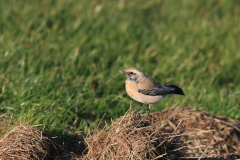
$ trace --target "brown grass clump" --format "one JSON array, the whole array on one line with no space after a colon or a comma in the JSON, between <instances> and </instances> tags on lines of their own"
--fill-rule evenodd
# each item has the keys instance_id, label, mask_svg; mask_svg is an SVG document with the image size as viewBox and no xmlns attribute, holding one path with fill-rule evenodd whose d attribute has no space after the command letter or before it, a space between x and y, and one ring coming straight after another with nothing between
<instances>
[{"instance_id":1,"label":"brown grass clump","mask_svg":"<svg viewBox=\"0 0 240 160\"><path fill-rule=\"evenodd\" d=\"M195 158L199 159L204 158L216 158L220 159L222 158L233 159L240 158L240 122L221 116L217 116L213 115L206 111L198 110L190 108L175 108L171 109L165 110L164 111L151 114L151 120L160 123L166 123L164 130L168 132L173 132L180 133L184 136L180 136L180 140L185 142L185 153L184 158Z\"/></svg>"},{"instance_id":2,"label":"brown grass clump","mask_svg":"<svg viewBox=\"0 0 240 160\"><path fill-rule=\"evenodd\" d=\"M147 121L139 115L135 115L132 111L124 116L118 122L114 123L110 126L106 125L102 131L97 130L85 140L88 146L88 153L85 159L157 159L161 157L167 157L172 159L181 156L181 152L178 152L183 149L182 147L182 143L179 139L179 135L173 132L165 133L163 130L165 124L159 125L154 125L154 123Z\"/></svg>"},{"instance_id":3,"label":"brown grass clump","mask_svg":"<svg viewBox=\"0 0 240 160\"><path fill-rule=\"evenodd\" d=\"M54 152L55 148L51 141L47 138L42 136L41 132L35 128L28 126L19 126L17 127L16 127L6 135L0 140L0 157L4 159L22 159L26 158L39 159L51 158L51 152Z\"/></svg>"},{"instance_id":4,"label":"brown grass clump","mask_svg":"<svg viewBox=\"0 0 240 160\"><path fill-rule=\"evenodd\" d=\"M200 159L204 158L211 159L220 159L224 158L229 159L233 159L240 158L240 122L232 120L225 117L212 115L207 112L189 108L174 108L155 113L152 113L146 122L146 114L141 117L131 112L125 115L118 121L114 123L110 126L106 124L106 125L102 131L96 130L85 139L88 146L88 152L85 159L162 159Z\"/></svg>"},{"instance_id":5,"label":"brown grass clump","mask_svg":"<svg viewBox=\"0 0 240 160\"><path fill-rule=\"evenodd\" d=\"M60 146L54 144L49 138L42 135L42 132L35 127L21 125L14 128L8 133L4 136L0 138L0 159L72 159L76 158L75 155L63 150Z\"/></svg>"},{"instance_id":6,"label":"brown grass clump","mask_svg":"<svg viewBox=\"0 0 240 160\"><path fill-rule=\"evenodd\" d=\"M82 158L80 156L84 147L83 144L78 141L79 133L75 135L71 135L71 140L62 146L55 143L48 138L42 135L42 132L35 127L21 125L14 128L6 134L6 129L10 126L5 115L0 116L0 159L56 159L61 160L74 159L240 159L240 122L221 116L216 116L204 111L188 108L174 108L166 110L150 114L148 120L146 120L146 115L138 115L131 111L127 112L122 118L110 125L106 124L102 130L96 129L89 133L84 142L87 144L86 155ZM73 150L74 148L80 151L79 153L64 150Z\"/></svg>"}]
</instances>

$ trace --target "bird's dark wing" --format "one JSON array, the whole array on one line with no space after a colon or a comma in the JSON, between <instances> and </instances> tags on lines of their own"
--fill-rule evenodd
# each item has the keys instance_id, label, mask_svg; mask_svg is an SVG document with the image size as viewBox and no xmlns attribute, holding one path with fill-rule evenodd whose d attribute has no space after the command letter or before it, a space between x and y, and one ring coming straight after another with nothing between
<instances>
[{"instance_id":1,"label":"bird's dark wing","mask_svg":"<svg viewBox=\"0 0 240 160\"><path fill-rule=\"evenodd\" d=\"M149 89L142 89L138 88L138 92L139 92L146 95L154 96L165 95L169 93L169 92L165 90L162 86L157 87L159 88Z\"/></svg>"}]
</instances>

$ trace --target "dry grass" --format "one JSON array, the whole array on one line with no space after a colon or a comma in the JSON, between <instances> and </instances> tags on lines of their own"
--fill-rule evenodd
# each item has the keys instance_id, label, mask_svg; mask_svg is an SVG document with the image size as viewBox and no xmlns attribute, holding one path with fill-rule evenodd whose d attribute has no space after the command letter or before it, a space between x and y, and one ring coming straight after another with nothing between
<instances>
[{"instance_id":1,"label":"dry grass","mask_svg":"<svg viewBox=\"0 0 240 160\"><path fill-rule=\"evenodd\" d=\"M189 108L174 108L151 114L146 121L146 115L140 116L131 111L127 112L122 118L110 125L106 124L102 130L98 129L94 129L90 132L85 140L87 147L83 158L63 149L60 145L54 143L47 137L43 136L42 132L35 127L21 125L13 128L11 131L0 137L0 159L75 159L181 159L235 159L240 158L240 125L239 121L235 121L224 117L212 115L206 111L202 111ZM4 116L0 116L1 123L0 130L2 134L5 127L4 122L6 120ZM75 142L71 142L73 148ZM76 140L73 136L73 141Z\"/></svg>"},{"instance_id":2,"label":"dry grass","mask_svg":"<svg viewBox=\"0 0 240 160\"><path fill-rule=\"evenodd\" d=\"M43 137L40 131L33 127L27 126L20 126L16 127L12 130L0 140L0 156L4 159L22 159L26 158L37 159L42 159L51 158L52 153L56 151L57 149L54 145L47 137Z\"/></svg>"},{"instance_id":3,"label":"dry grass","mask_svg":"<svg viewBox=\"0 0 240 160\"><path fill-rule=\"evenodd\" d=\"M190 108L172 108L174 109L164 110L164 111L151 114L151 120L157 123L167 123L164 128L165 132L174 132L183 134L180 140L185 142L186 150L184 158L202 158L206 157L211 158L226 158L231 159L240 158L240 122L221 116L216 116L211 114L206 111L203 111Z\"/></svg>"},{"instance_id":4,"label":"dry grass","mask_svg":"<svg viewBox=\"0 0 240 160\"><path fill-rule=\"evenodd\" d=\"M48 137L43 136L41 131L36 128L36 127L20 125L20 126L15 127L8 133L2 137L1 136L0 143L0 159L37 159L35 160L44 159L58 159L62 160L69 159L81 159L78 156L65 150L60 146L51 141Z\"/></svg>"},{"instance_id":5,"label":"dry grass","mask_svg":"<svg viewBox=\"0 0 240 160\"><path fill-rule=\"evenodd\" d=\"M212 115L205 111L202 111L189 108L174 108L167 110L151 114L149 120L145 121L146 115L141 117L131 112L125 115L118 121L114 123L110 126L106 124L105 128L102 131L96 130L87 136L86 141L88 148L88 153L85 158L88 159L161 159L159 158L168 159L188 159L217 158L219 159L224 158L231 159L240 158L240 146L239 137L240 133L239 131L240 125L238 121L234 121L225 117L217 116Z\"/></svg>"},{"instance_id":6,"label":"dry grass","mask_svg":"<svg viewBox=\"0 0 240 160\"><path fill-rule=\"evenodd\" d=\"M150 121L146 121L140 116L131 112L125 115L122 119L115 123L111 126L107 125L105 127L101 132L97 130L86 138L86 142L89 150L87 156L84 158L91 159L154 159L159 158L164 156L168 156L168 158L173 158L180 155L178 150L181 150L182 143L179 139L179 135L174 133L163 133L162 130L164 126L162 125L157 126L152 124Z\"/></svg>"}]
</instances>

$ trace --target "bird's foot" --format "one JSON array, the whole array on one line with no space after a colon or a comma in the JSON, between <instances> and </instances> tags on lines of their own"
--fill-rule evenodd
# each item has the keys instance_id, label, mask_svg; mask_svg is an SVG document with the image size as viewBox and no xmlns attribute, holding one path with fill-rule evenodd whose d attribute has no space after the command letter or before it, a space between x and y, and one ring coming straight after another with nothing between
<instances>
[{"instance_id":1,"label":"bird's foot","mask_svg":"<svg viewBox=\"0 0 240 160\"><path fill-rule=\"evenodd\" d=\"M148 114L146 120L148 119L150 112L152 108L152 106L153 105L149 104L149 109Z\"/></svg>"},{"instance_id":2,"label":"bird's foot","mask_svg":"<svg viewBox=\"0 0 240 160\"><path fill-rule=\"evenodd\" d=\"M141 110L138 112L139 116L142 111L145 105L146 104L144 104L141 109Z\"/></svg>"}]
</instances>

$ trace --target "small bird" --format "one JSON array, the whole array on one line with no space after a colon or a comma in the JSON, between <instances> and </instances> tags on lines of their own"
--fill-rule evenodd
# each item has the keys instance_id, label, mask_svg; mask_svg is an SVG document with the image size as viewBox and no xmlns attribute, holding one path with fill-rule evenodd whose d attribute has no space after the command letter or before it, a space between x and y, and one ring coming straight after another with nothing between
<instances>
[{"instance_id":1,"label":"small bird","mask_svg":"<svg viewBox=\"0 0 240 160\"><path fill-rule=\"evenodd\" d=\"M169 94L174 94L185 95L182 89L177 86L174 85L164 86L157 82L153 79L145 75L143 72L136 68L131 67L124 70L118 70L121 72L125 73L127 77L127 79L125 82L125 86L127 94L133 99L144 104L139 113L141 113L145 105L145 104L149 104L149 109L147 119L152 108L152 104L154 104L158 103Z\"/></svg>"}]
</instances>

